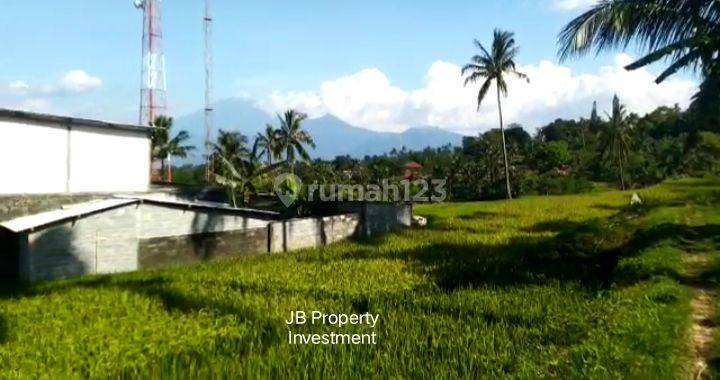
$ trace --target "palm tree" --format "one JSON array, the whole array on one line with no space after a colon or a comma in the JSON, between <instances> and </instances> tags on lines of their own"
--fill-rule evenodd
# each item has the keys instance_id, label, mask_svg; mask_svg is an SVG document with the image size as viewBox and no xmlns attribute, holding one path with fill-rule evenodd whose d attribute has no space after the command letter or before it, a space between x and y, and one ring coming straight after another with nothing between
<instances>
[{"instance_id":1,"label":"palm tree","mask_svg":"<svg viewBox=\"0 0 720 380\"><path fill-rule=\"evenodd\" d=\"M498 106L500 129L502 137L503 158L504 160L507 198L512 199L507 152L504 130L501 101L501 94L506 97L508 92L506 78L506 74L511 74L519 78L529 81L526 75L516 70L515 59L520 49L515 45L514 33L495 29L491 51L487 50L478 40L473 40L476 46L482 53L472 57L470 62L462 68L462 76L468 74L464 84L475 83L481 79L485 79L477 95L477 110L479 111L481 105L494 81L496 85L497 101Z\"/></svg>"},{"instance_id":2,"label":"palm tree","mask_svg":"<svg viewBox=\"0 0 720 380\"><path fill-rule=\"evenodd\" d=\"M213 158L219 158L219 156L231 157L233 160L237 160L245 156L249 153L248 147L246 145L248 141L247 137L239 132L233 131L225 131L221 129L219 131L216 143L212 144L212 152Z\"/></svg>"},{"instance_id":3,"label":"palm tree","mask_svg":"<svg viewBox=\"0 0 720 380\"><path fill-rule=\"evenodd\" d=\"M172 182L172 174L171 157L175 157L186 158L190 151L194 150L195 146L184 144L190 137L187 131L179 131L175 137L170 137L173 121L172 117L158 116L152 125L154 127L151 133L152 155L153 159L158 159L161 163L161 176L169 182ZM166 172L166 160L168 164Z\"/></svg>"},{"instance_id":4,"label":"palm tree","mask_svg":"<svg viewBox=\"0 0 720 380\"><path fill-rule=\"evenodd\" d=\"M262 154L257 143L255 143L251 151L246 151L243 155L235 156L228 155L226 151L217 156L220 168L215 174L215 179L217 183L223 186L227 189L229 199L233 207L238 207L238 204L244 206L249 204L257 191L255 184L258 178L275 170L286 163L282 162L271 165L263 165L261 160ZM240 196L240 200L238 203L238 196Z\"/></svg>"},{"instance_id":5,"label":"palm tree","mask_svg":"<svg viewBox=\"0 0 720 380\"><path fill-rule=\"evenodd\" d=\"M630 140L629 133L630 123L628 122L627 113L625 107L621 104L616 94L613 99L612 114L608 114L609 121L604 127L600 134L600 142L601 156L607 156L618 165L621 187L624 191L626 188L626 184L624 176L624 168L627 161L630 149Z\"/></svg>"},{"instance_id":6,"label":"palm tree","mask_svg":"<svg viewBox=\"0 0 720 380\"><path fill-rule=\"evenodd\" d=\"M574 56L582 55L592 51L599 52L615 48L625 48L633 41L646 53L644 57L625 67L629 70L633 70L664 59L671 63L656 79L657 84L684 68L700 69L705 78L720 75L720 3L716 0L601 0L589 10L574 19L563 28L558 39L561 60Z\"/></svg>"},{"instance_id":7,"label":"palm tree","mask_svg":"<svg viewBox=\"0 0 720 380\"><path fill-rule=\"evenodd\" d=\"M314 149L316 146L310 134L302 128L302 122L307 119L307 115L293 110L288 110L282 115L278 115L280 122L280 128L278 132L278 148L279 152L285 151L285 159L290 168L291 172L294 173L294 164L298 155L305 161L309 161L310 157L304 145L308 145Z\"/></svg>"},{"instance_id":8,"label":"palm tree","mask_svg":"<svg viewBox=\"0 0 720 380\"><path fill-rule=\"evenodd\" d=\"M261 154L266 155L268 164L272 164L273 158L278 156L279 152L278 145L279 147L279 140L278 131L271 125L267 123L264 133L258 133L255 141L258 146L261 150Z\"/></svg>"}]
</instances>

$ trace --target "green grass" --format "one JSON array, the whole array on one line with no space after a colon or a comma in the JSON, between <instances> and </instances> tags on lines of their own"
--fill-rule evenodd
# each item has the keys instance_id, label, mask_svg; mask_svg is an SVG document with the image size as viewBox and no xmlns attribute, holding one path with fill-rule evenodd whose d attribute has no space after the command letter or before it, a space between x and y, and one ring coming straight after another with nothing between
<instances>
[{"instance_id":1,"label":"green grass","mask_svg":"<svg viewBox=\"0 0 720 380\"><path fill-rule=\"evenodd\" d=\"M411 230L368 241L344 243L296 253L217 262L187 267L6 288L0 297L0 377L175 377L225 375L252 377L342 377L471 378L495 376L511 377L674 378L687 372L690 289L680 284L683 271L682 255L691 230L720 224L719 180L674 181L641 192L648 202L641 208L627 209L630 193L608 192L559 197L532 197L506 202L447 204L418 206L415 213L429 217L430 225L425 230ZM285 321L293 310L317 310L334 313L369 312L380 314L377 346L289 346ZM368 328L346 327L341 330L317 325L298 328L298 332L366 332Z\"/></svg>"}]
</instances>

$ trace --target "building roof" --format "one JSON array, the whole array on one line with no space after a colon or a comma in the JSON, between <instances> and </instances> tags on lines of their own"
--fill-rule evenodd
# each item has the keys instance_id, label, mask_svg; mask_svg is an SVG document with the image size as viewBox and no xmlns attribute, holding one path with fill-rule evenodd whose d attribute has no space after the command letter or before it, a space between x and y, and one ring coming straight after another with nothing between
<instances>
[{"instance_id":1,"label":"building roof","mask_svg":"<svg viewBox=\"0 0 720 380\"><path fill-rule=\"evenodd\" d=\"M147 133L149 134L152 128L148 126L144 126L129 124L118 123L88 119L54 115L24 111L0 108L0 121L23 121L35 124L45 125L49 124L65 126L78 126L105 129Z\"/></svg>"},{"instance_id":2,"label":"building roof","mask_svg":"<svg viewBox=\"0 0 720 380\"><path fill-rule=\"evenodd\" d=\"M64 206L60 209L17 218L1 223L0 226L15 233L30 231L49 225L63 221L78 218L99 212L139 202L138 200L126 199L106 199L102 200L92 201L74 205Z\"/></svg>"},{"instance_id":3,"label":"building roof","mask_svg":"<svg viewBox=\"0 0 720 380\"><path fill-rule=\"evenodd\" d=\"M407 169L422 169L423 167L422 165L414 161L411 161L407 163L403 166Z\"/></svg>"},{"instance_id":4,"label":"building roof","mask_svg":"<svg viewBox=\"0 0 720 380\"><path fill-rule=\"evenodd\" d=\"M115 197L119 199L132 199L147 203L181 207L185 208L208 209L217 210L232 213L246 214L258 217L262 217L274 219L282 215L278 212L248 208L235 208L223 203L195 200L186 200L179 198L161 194L131 194L129 195L116 195Z\"/></svg>"},{"instance_id":5,"label":"building roof","mask_svg":"<svg viewBox=\"0 0 720 380\"><path fill-rule=\"evenodd\" d=\"M64 221L80 218L93 214L137 203L147 203L170 207L180 207L190 209L215 210L224 213L246 215L258 218L269 219L276 219L281 215L276 212L245 208L234 208L221 203L198 201L187 201L155 195L118 195L113 198L100 200L96 200L78 204L64 206L60 209L21 217L0 223L0 227L15 233L31 231Z\"/></svg>"}]
</instances>

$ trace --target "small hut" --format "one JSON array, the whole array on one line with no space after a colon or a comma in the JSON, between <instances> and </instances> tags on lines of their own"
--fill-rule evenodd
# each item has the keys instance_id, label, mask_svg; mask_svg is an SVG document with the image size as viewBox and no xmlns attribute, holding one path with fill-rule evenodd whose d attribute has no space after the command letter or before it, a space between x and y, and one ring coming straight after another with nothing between
<instances>
[{"instance_id":1,"label":"small hut","mask_svg":"<svg viewBox=\"0 0 720 380\"><path fill-rule=\"evenodd\" d=\"M422 178L422 172L423 166L415 161L410 161L404 165L404 176L403 174L404 179L411 181Z\"/></svg>"}]
</instances>

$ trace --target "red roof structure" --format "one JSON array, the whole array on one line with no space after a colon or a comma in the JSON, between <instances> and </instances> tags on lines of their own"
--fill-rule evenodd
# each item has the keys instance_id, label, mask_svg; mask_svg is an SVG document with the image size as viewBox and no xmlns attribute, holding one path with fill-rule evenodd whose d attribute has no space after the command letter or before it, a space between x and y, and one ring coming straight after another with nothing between
<instances>
[{"instance_id":1,"label":"red roof structure","mask_svg":"<svg viewBox=\"0 0 720 380\"><path fill-rule=\"evenodd\" d=\"M422 177L422 173L423 166L417 162L411 161L404 165L404 178L411 181Z\"/></svg>"}]
</instances>

